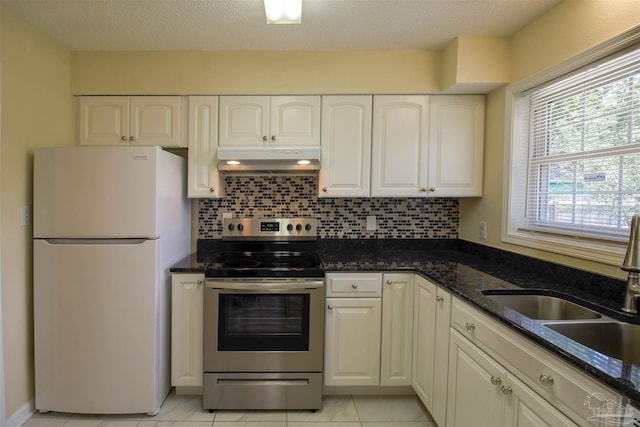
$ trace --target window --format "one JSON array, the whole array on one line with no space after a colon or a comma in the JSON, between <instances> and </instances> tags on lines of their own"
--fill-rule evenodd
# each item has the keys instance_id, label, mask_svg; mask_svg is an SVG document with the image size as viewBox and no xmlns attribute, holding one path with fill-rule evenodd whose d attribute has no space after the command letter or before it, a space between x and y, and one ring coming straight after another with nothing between
<instances>
[{"instance_id":1,"label":"window","mask_svg":"<svg viewBox=\"0 0 640 427\"><path fill-rule=\"evenodd\" d=\"M640 214L640 47L636 46L598 61L556 79L521 90L511 92L513 109L511 141L510 178L507 226L503 237L505 241L602 261L617 262L617 257L610 257L628 240L630 219L633 214Z\"/></svg>"}]
</instances>

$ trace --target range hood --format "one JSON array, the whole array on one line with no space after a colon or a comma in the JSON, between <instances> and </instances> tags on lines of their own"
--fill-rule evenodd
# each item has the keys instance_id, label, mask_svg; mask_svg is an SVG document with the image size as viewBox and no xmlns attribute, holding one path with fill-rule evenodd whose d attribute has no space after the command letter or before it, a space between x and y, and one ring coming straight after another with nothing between
<instances>
[{"instance_id":1,"label":"range hood","mask_svg":"<svg viewBox=\"0 0 640 427\"><path fill-rule=\"evenodd\" d=\"M317 174L320 168L320 147L267 147L263 148L249 147L219 147L217 152L218 162L218 168L222 173L229 174L257 175L264 174L279 174L298 175Z\"/></svg>"}]
</instances>

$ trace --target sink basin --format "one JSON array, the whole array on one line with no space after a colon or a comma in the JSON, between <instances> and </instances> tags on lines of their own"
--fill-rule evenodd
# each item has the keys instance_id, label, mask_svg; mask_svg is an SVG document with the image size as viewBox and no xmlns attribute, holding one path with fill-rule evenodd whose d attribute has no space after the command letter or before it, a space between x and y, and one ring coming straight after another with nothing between
<instances>
[{"instance_id":1,"label":"sink basin","mask_svg":"<svg viewBox=\"0 0 640 427\"><path fill-rule=\"evenodd\" d=\"M556 331L561 334L594 350L609 356L628 362L640 365L640 325L614 322L600 322L590 323L564 323L546 324L547 327Z\"/></svg>"},{"instance_id":2,"label":"sink basin","mask_svg":"<svg viewBox=\"0 0 640 427\"><path fill-rule=\"evenodd\" d=\"M601 318L601 314L597 312L577 304L561 298L547 295L530 294L522 293L514 293L510 291L487 290L482 293L492 299L531 319L538 320L589 320Z\"/></svg>"}]
</instances>

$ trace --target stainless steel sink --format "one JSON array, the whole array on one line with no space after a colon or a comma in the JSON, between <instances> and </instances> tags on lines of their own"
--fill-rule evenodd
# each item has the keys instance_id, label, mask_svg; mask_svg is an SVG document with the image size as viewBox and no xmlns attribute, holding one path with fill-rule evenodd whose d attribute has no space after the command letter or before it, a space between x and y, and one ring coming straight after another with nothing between
<instances>
[{"instance_id":1,"label":"stainless steel sink","mask_svg":"<svg viewBox=\"0 0 640 427\"><path fill-rule=\"evenodd\" d=\"M531 319L538 320L590 320L602 318L602 315L595 311L564 299L557 297L545 295L518 293L514 294L509 292L502 293L496 290L487 290L482 292L488 297L506 306Z\"/></svg>"},{"instance_id":2,"label":"stainless steel sink","mask_svg":"<svg viewBox=\"0 0 640 427\"><path fill-rule=\"evenodd\" d=\"M616 322L587 322L583 323L554 323L546 324L547 327L575 341L603 354L628 362L640 365L640 325Z\"/></svg>"}]
</instances>

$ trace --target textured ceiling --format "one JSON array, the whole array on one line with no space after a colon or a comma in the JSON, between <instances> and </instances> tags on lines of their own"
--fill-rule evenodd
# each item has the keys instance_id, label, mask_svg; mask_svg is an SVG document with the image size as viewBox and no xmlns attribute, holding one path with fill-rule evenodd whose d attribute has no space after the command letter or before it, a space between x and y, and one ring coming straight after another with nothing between
<instances>
[{"instance_id":1,"label":"textured ceiling","mask_svg":"<svg viewBox=\"0 0 640 427\"><path fill-rule=\"evenodd\" d=\"M458 36L510 36L560 2L560 0L303 0L302 25L267 25L262 0L0 0L1 5L71 50L271 50L416 49L439 49Z\"/></svg>"}]
</instances>

